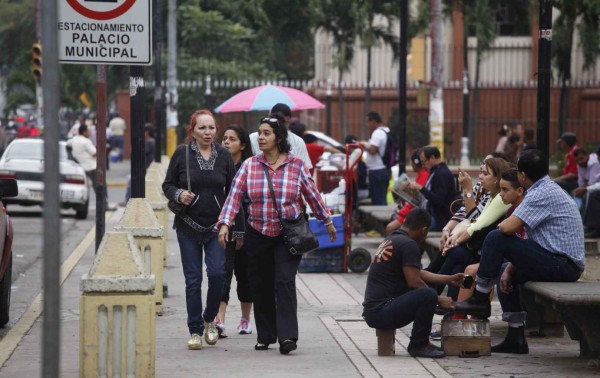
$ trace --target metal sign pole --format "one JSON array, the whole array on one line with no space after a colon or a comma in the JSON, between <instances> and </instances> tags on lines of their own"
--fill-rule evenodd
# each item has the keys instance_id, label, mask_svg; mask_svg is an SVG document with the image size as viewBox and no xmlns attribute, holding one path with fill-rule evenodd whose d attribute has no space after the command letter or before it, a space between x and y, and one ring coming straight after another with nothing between
<instances>
[{"instance_id":1,"label":"metal sign pole","mask_svg":"<svg viewBox=\"0 0 600 378\"><path fill-rule=\"evenodd\" d=\"M144 108L145 104L144 91L144 70L143 66L130 66L130 92L131 114L131 198L145 198L145 150L144 131L145 115Z\"/></svg>"},{"instance_id":2,"label":"metal sign pole","mask_svg":"<svg viewBox=\"0 0 600 378\"><path fill-rule=\"evenodd\" d=\"M41 36L44 49L43 72L42 79L44 103L44 187L43 232L44 251L43 256L43 291L44 295L43 308L43 331L41 376L45 378L60 377L60 311L61 305L59 276L61 251L60 238L61 232L60 213L59 180L59 127L57 110L60 106L60 85L58 59L58 36L56 28L58 16L57 1L43 1L39 0L42 30Z\"/></svg>"},{"instance_id":3,"label":"metal sign pole","mask_svg":"<svg viewBox=\"0 0 600 378\"><path fill-rule=\"evenodd\" d=\"M97 155L96 184L95 182L97 195L96 202L96 220L95 251L97 252L105 231L105 213L107 202L106 173L106 163L107 159L106 152L106 138L107 108L106 104L107 92L107 72L106 65L97 65L97 124L96 128L97 138Z\"/></svg>"}]
</instances>

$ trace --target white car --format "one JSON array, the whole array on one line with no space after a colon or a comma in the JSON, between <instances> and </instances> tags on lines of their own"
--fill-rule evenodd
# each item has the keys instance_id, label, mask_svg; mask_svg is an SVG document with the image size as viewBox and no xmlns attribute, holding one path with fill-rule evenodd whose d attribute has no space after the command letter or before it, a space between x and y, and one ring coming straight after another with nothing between
<instances>
[{"instance_id":1,"label":"white car","mask_svg":"<svg viewBox=\"0 0 600 378\"><path fill-rule=\"evenodd\" d=\"M38 205L43 206L44 196L44 184L43 179L44 161L43 153L44 141L40 139L23 138L14 140L6 149L0 160L0 178L11 178L17 180L19 192L16 197L4 199L5 204L16 204L26 206ZM65 209L71 208L75 210L77 219L86 219L88 214L89 198L88 178L79 164L69 158L65 141L59 142L60 200L61 207Z\"/></svg>"}]
</instances>

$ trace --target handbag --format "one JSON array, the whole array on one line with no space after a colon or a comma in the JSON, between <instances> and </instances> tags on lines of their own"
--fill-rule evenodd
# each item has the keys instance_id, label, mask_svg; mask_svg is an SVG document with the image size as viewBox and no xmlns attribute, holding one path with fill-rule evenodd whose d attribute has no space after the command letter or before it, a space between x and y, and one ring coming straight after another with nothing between
<instances>
[{"instance_id":1,"label":"handbag","mask_svg":"<svg viewBox=\"0 0 600 378\"><path fill-rule=\"evenodd\" d=\"M288 247L290 253L294 255L301 255L316 250L319 246L318 240L310 229L306 213L301 213L296 219L283 219L277 205L273 186L267 167L263 165L263 167L268 182L272 201L282 227L283 237L285 245Z\"/></svg>"},{"instance_id":2,"label":"handbag","mask_svg":"<svg viewBox=\"0 0 600 378\"><path fill-rule=\"evenodd\" d=\"M178 202L174 200L169 200L167 205L170 211L177 215L183 215L186 211L188 206L182 203ZM186 165L187 187L187 191L191 191L190 179L189 168L189 147L190 146L186 145Z\"/></svg>"}]
</instances>

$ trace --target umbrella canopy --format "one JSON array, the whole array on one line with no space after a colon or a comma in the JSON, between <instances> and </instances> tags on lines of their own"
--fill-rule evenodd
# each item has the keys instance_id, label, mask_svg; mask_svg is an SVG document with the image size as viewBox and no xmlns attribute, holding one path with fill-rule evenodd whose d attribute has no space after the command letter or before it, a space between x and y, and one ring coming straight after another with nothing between
<instances>
[{"instance_id":1,"label":"umbrella canopy","mask_svg":"<svg viewBox=\"0 0 600 378\"><path fill-rule=\"evenodd\" d=\"M299 90L292 88L272 85L268 84L243 91L235 95L223 103L215 109L216 112L221 113L245 111L254 111L269 110L277 103L283 103L289 106L292 111L306 109L320 109L326 106L311 96Z\"/></svg>"}]
</instances>

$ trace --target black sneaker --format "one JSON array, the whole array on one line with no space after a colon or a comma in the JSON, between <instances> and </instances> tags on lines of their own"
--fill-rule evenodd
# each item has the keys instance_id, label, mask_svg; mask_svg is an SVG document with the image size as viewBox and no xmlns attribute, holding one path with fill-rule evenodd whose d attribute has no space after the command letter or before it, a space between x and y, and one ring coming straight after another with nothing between
<instances>
[{"instance_id":1,"label":"black sneaker","mask_svg":"<svg viewBox=\"0 0 600 378\"><path fill-rule=\"evenodd\" d=\"M412 347L410 344L407 349L411 357L435 358L443 358L446 356L444 351L440 348L431 343L425 345L420 347Z\"/></svg>"},{"instance_id":2,"label":"black sneaker","mask_svg":"<svg viewBox=\"0 0 600 378\"><path fill-rule=\"evenodd\" d=\"M286 355L290 353L292 351L297 349L297 346L296 341L289 339L288 340L284 340L280 345L279 349L280 353Z\"/></svg>"}]
</instances>

